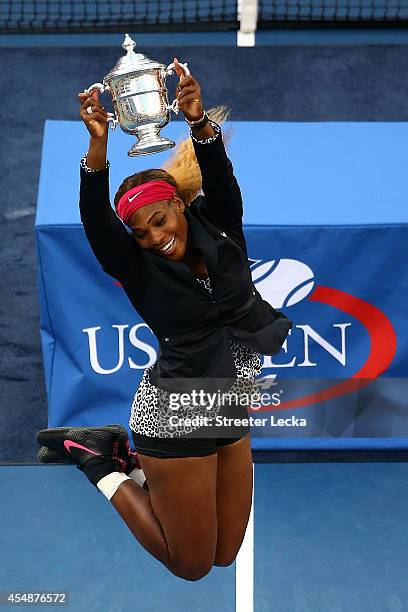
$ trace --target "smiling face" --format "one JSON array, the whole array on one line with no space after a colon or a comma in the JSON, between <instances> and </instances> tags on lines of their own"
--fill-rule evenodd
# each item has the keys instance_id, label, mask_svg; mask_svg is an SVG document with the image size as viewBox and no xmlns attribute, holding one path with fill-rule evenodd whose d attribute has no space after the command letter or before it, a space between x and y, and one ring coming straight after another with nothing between
<instances>
[{"instance_id":1,"label":"smiling face","mask_svg":"<svg viewBox=\"0 0 408 612\"><path fill-rule=\"evenodd\" d=\"M151 250L160 256L176 260L180 260L185 256L188 240L188 225L184 213L184 203L175 195L172 200L164 200L156 202L143 206L132 215L129 221L129 226L132 231L132 237L137 241L141 248Z\"/></svg>"}]
</instances>

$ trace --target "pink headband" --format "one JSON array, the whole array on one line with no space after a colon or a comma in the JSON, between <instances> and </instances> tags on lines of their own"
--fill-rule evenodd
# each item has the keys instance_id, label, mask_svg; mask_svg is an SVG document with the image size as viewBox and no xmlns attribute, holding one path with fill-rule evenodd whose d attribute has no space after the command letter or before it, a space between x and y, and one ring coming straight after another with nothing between
<instances>
[{"instance_id":1,"label":"pink headband","mask_svg":"<svg viewBox=\"0 0 408 612\"><path fill-rule=\"evenodd\" d=\"M160 180L156 180L143 183L138 186L131 189L124 194L120 199L117 206L117 214L127 226L133 213L140 208L151 203L163 200L168 200L172 198L176 192L176 188L165 181Z\"/></svg>"}]
</instances>

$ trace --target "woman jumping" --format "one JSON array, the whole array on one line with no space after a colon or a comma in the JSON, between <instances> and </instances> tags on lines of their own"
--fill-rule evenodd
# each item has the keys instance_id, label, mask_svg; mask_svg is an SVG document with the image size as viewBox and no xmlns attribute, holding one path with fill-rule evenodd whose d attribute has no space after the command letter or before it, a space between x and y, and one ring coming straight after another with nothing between
<instances>
[{"instance_id":1,"label":"woman jumping","mask_svg":"<svg viewBox=\"0 0 408 612\"><path fill-rule=\"evenodd\" d=\"M223 390L250 388L261 369L260 355L279 352L292 323L261 298L252 281L242 223L243 210L240 190L224 147L219 123L209 118L203 107L200 86L192 75L186 76L175 58L176 72L180 78L176 93L178 105L190 127L190 139L181 146L190 146L192 164L184 168L180 155L173 165L174 173L160 168L139 172L125 179L114 198L116 215L109 202L108 117L96 93L79 93L80 115L90 134L89 151L81 162L80 214L89 243L104 271L119 281L134 307L156 335L159 345L157 363L146 369L134 398L129 422L136 453L131 453L126 431L122 426L49 428L38 433L41 460L49 461L58 456L77 464L89 479L110 501L142 546L179 578L199 580L215 566L228 566L234 561L242 543L250 512L252 492L252 458L248 423L230 429L228 418L220 429L213 427L214 419L221 414L245 419L250 403L242 407L238 402L227 410L202 400L221 386ZM184 400L198 390L205 391L198 404ZM211 422L192 423L187 418L206 415ZM170 403L181 394L185 396L176 409ZM201 186L204 195L197 195Z\"/></svg>"}]
</instances>

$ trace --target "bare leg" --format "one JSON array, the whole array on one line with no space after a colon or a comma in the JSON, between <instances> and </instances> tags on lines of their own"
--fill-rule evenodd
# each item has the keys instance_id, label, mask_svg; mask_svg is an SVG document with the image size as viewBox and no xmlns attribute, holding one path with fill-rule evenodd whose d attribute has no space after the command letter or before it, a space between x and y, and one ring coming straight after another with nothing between
<instances>
[{"instance_id":1,"label":"bare leg","mask_svg":"<svg viewBox=\"0 0 408 612\"><path fill-rule=\"evenodd\" d=\"M140 488L133 482L127 481L121 484L111 500L114 506L143 547L165 565L174 574L188 580L196 580L207 574L213 566L216 548L217 534L216 491L217 467L217 454L203 457L190 457L175 459L158 459L140 453L138 457L149 484L149 491Z\"/></svg>"},{"instance_id":2,"label":"bare leg","mask_svg":"<svg viewBox=\"0 0 408 612\"><path fill-rule=\"evenodd\" d=\"M252 497L253 476L252 467L252 458L249 433L244 438L232 444L217 448L217 521L218 525L217 544L215 560L215 565L224 566L230 565L235 559L243 540L250 513Z\"/></svg>"},{"instance_id":3,"label":"bare leg","mask_svg":"<svg viewBox=\"0 0 408 612\"><path fill-rule=\"evenodd\" d=\"M139 486L132 480L127 480L121 484L116 492L111 499L111 502L141 545L157 559L167 566L169 557L166 539L162 528L155 514L151 505L149 492Z\"/></svg>"}]
</instances>

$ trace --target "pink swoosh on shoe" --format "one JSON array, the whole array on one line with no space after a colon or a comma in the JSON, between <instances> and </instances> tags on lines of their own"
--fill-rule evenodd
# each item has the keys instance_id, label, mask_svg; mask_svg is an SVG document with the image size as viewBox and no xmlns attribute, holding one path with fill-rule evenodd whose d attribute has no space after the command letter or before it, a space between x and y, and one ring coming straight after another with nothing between
<instances>
[{"instance_id":1,"label":"pink swoosh on shoe","mask_svg":"<svg viewBox=\"0 0 408 612\"><path fill-rule=\"evenodd\" d=\"M97 455L101 455L101 453L92 450L73 441L69 440L65 440L64 442L64 446L67 451L67 452L71 453L70 448L73 447L78 448L82 450L84 450L92 454Z\"/></svg>"}]
</instances>

